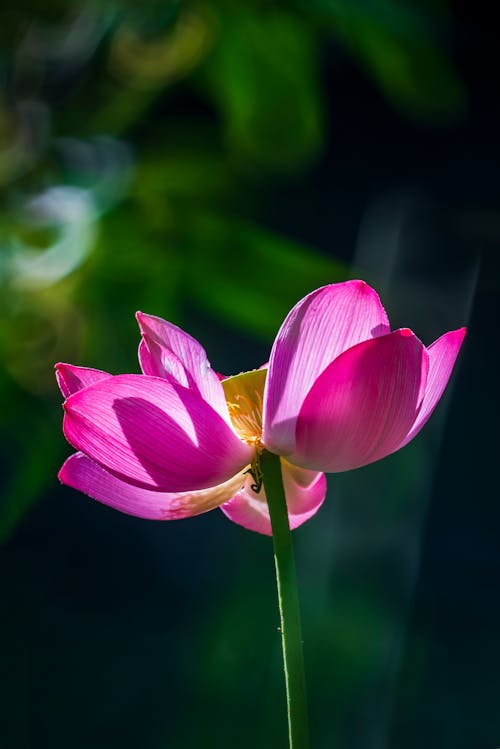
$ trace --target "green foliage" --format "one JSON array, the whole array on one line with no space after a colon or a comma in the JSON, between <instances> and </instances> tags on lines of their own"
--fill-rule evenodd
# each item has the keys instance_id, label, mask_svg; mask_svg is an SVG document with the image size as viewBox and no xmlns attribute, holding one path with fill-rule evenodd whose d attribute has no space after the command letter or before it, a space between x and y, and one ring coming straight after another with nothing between
<instances>
[{"instance_id":1,"label":"green foliage","mask_svg":"<svg viewBox=\"0 0 500 749\"><path fill-rule=\"evenodd\" d=\"M330 31L360 63L372 77L389 100L401 111L420 120L445 121L453 120L463 114L466 104L465 91L447 51L443 46L436 31L437 21L443 22L443 18L435 19L423 5L418 3L401 3L394 0L311 0L307 5L308 10L319 14Z\"/></svg>"},{"instance_id":2,"label":"green foliage","mask_svg":"<svg viewBox=\"0 0 500 749\"><path fill-rule=\"evenodd\" d=\"M288 169L306 162L319 151L322 143L323 124L318 65L318 45L313 28L286 10L270 5L240 3L221 8L218 19L219 36L203 72L209 89L223 116L224 133L230 148L244 157L250 169Z\"/></svg>"},{"instance_id":3,"label":"green foliage","mask_svg":"<svg viewBox=\"0 0 500 749\"><path fill-rule=\"evenodd\" d=\"M243 221L230 220L208 214L195 220L186 238L192 260L189 264L188 281L194 303L202 306L222 320L231 325L268 340L272 339L285 316L296 301L316 287L345 278L348 272L345 265Z\"/></svg>"}]
</instances>

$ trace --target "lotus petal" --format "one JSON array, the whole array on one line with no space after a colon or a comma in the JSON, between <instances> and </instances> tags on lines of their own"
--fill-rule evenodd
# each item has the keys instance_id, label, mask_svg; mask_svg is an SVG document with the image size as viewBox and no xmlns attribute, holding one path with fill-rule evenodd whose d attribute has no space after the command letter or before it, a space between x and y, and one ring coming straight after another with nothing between
<instances>
[{"instance_id":1,"label":"lotus petal","mask_svg":"<svg viewBox=\"0 0 500 749\"><path fill-rule=\"evenodd\" d=\"M263 431L263 443L272 451L284 455L291 454L295 448L295 431L297 416L307 394L321 373L343 352L359 342L387 334L390 330L387 316L375 291L364 282L356 280L327 286L314 291L299 302L288 315L279 331L271 352L264 402Z\"/></svg>"},{"instance_id":2,"label":"lotus petal","mask_svg":"<svg viewBox=\"0 0 500 749\"><path fill-rule=\"evenodd\" d=\"M118 375L98 382L70 396L64 405L65 413L63 428L66 437L72 445L119 478L147 489L175 492L199 490L223 483L252 461L253 450L241 440L219 414L196 393L172 382L143 375Z\"/></svg>"},{"instance_id":3,"label":"lotus petal","mask_svg":"<svg viewBox=\"0 0 500 749\"><path fill-rule=\"evenodd\" d=\"M420 410L408 434L401 444L401 448L415 437L430 417L441 397L448 382L466 332L466 328L461 328L445 334L428 347L429 363L429 370L425 392Z\"/></svg>"},{"instance_id":4,"label":"lotus petal","mask_svg":"<svg viewBox=\"0 0 500 749\"><path fill-rule=\"evenodd\" d=\"M58 363L55 365L56 379L59 387L63 396L66 398L85 387L112 376L108 373L97 369L82 367L64 363Z\"/></svg>"},{"instance_id":5,"label":"lotus petal","mask_svg":"<svg viewBox=\"0 0 500 749\"><path fill-rule=\"evenodd\" d=\"M187 371L180 359L171 351L162 346L151 339L147 340L142 338L139 345L138 356L141 368L145 375L155 376L167 379L172 379L180 385L193 389L199 392L198 388L192 377Z\"/></svg>"},{"instance_id":6,"label":"lotus petal","mask_svg":"<svg viewBox=\"0 0 500 749\"><path fill-rule=\"evenodd\" d=\"M141 488L121 480L107 471L82 453L75 453L66 460L59 473L59 479L64 484L78 490L100 502L124 513L138 517L156 520L169 520L180 519L197 515L218 507L236 493L245 482L246 476L240 473L222 484L200 491L176 493L169 493Z\"/></svg>"},{"instance_id":7,"label":"lotus petal","mask_svg":"<svg viewBox=\"0 0 500 749\"><path fill-rule=\"evenodd\" d=\"M289 517L290 528L294 529L302 524L318 511L326 495L326 479L324 474L299 468L291 465L285 460L281 459L282 474ZM228 518L247 529L271 536L272 531L264 484L259 493L255 493L251 488L253 481L249 476L244 486L233 498L221 505L221 509Z\"/></svg>"},{"instance_id":8,"label":"lotus petal","mask_svg":"<svg viewBox=\"0 0 500 749\"><path fill-rule=\"evenodd\" d=\"M427 381L428 355L424 346L410 330L403 329L356 345L340 355L319 377L306 397L297 421L297 448L291 462L316 470L338 472L357 468L382 458L399 448L419 413Z\"/></svg>"},{"instance_id":9,"label":"lotus petal","mask_svg":"<svg viewBox=\"0 0 500 749\"><path fill-rule=\"evenodd\" d=\"M206 401L229 423L229 416L223 390L218 376L211 367L205 351L199 342L180 328L158 317L137 312L136 316L144 342L139 354L140 362L144 374L162 376L168 378L172 376L184 385L179 376L184 377L189 381L189 387L195 388ZM179 363L185 371L182 375Z\"/></svg>"}]
</instances>

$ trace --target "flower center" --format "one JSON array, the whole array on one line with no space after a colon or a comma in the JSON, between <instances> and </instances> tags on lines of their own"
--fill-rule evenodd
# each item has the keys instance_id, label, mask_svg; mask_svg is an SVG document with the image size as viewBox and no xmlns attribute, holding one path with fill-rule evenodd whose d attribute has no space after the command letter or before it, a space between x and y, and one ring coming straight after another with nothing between
<instances>
[{"instance_id":1,"label":"flower center","mask_svg":"<svg viewBox=\"0 0 500 749\"><path fill-rule=\"evenodd\" d=\"M261 450L263 393L267 370L255 370L224 379L222 383L232 424L239 437L248 444L254 446L260 454Z\"/></svg>"}]
</instances>

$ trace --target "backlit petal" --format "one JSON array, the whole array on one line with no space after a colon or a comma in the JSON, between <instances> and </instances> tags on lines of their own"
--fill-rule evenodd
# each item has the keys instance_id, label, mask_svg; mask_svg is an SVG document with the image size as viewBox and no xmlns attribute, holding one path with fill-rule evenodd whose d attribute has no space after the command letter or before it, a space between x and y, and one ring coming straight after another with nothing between
<instances>
[{"instance_id":1,"label":"backlit petal","mask_svg":"<svg viewBox=\"0 0 500 749\"><path fill-rule=\"evenodd\" d=\"M56 363L55 368L56 380L63 396L66 398L85 387L112 376L110 374L100 370L72 365L64 363Z\"/></svg>"},{"instance_id":2,"label":"backlit petal","mask_svg":"<svg viewBox=\"0 0 500 749\"><path fill-rule=\"evenodd\" d=\"M447 332L428 347L429 363L429 370L426 388L422 404L416 419L402 445L404 445L414 438L428 420L441 397L448 382L466 332L465 328Z\"/></svg>"},{"instance_id":3,"label":"backlit petal","mask_svg":"<svg viewBox=\"0 0 500 749\"><path fill-rule=\"evenodd\" d=\"M271 352L264 402L263 435L264 444L272 451L284 455L292 453L295 447L295 429L297 416L307 394L318 377L333 360L343 352L357 343L388 333L390 329L386 314L375 291L364 282L355 280L327 286L314 291L303 299L291 310L278 333Z\"/></svg>"},{"instance_id":4,"label":"backlit petal","mask_svg":"<svg viewBox=\"0 0 500 749\"><path fill-rule=\"evenodd\" d=\"M76 453L69 457L60 470L59 478L62 483L80 491L102 503L129 515L154 520L171 520L189 517L203 513L217 507L234 495L245 482L246 476L240 473L222 484L205 490L180 493L168 493L144 489L120 480L81 453Z\"/></svg>"},{"instance_id":5,"label":"backlit petal","mask_svg":"<svg viewBox=\"0 0 500 749\"><path fill-rule=\"evenodd\" d=\"M285 460L281 459L282 474L291 529L298 527L315 514L323 502L326 492L326 480L324 474L292 466ZM221 509L228 518L250 530L271 536L272 532L264 484L258 494L251 489L253 479L248 477L244 487L230 500L221 505Z\"/></svg>"},{"instance_id":6,"label":"backlit petal","mask_svg":"<svg viewBox=\"0 0 500 749\"><path fill-rule=\"evenodd\" d=\"M199 490L225 482L251 461L254 452L197 393L166 380L142 375L120 375L105 379L70 396L65 404L64 433L70 443L118 477L142 487L172 492Z\"/></svg>"},{"instance_id":7,"label":"backlit petal","mask_svg":"<svg viewBox=\"0 0 500 749\"><path fill-rule=\"evenodd\" d=\"M200 392L195 383L178 357L170 350L162 346L155 341L149 338L147 339L143 338L139 344L138 357L142 372L146 375L155 376L173 380L185 387L193 388L198 392Z\"/></svg>"},{"instance_id":8,"label":"backlit petal","mask_svg":"<svg viewBox=\"0 0 500 749\"><path fill-rule=\"evenodd\" d=\"M158 317L137 312L136 316L145 346L150 349L150 361L146 365L147 358L144 351L140 352L141 367L145 364L148 370L144 374L156 374L167 377L174 373L171 353L183 366L190 381L189 386L196 387L203 398L229 423L229 416L223 391L217 374L212 370L205 351L199 342L180 328ZM149 363L157 370L149 369Z\"/></svg>"},{"instance_id":9,"label":"backlit petal","mask_svg":"<svg viewBox=\"0 0 500 749\"><path fill-rule=\"evenodd\" d=\"M428 354L422 343L406 328L381 337L361 343L340 355L315 382L304 402L297 421L297 450L291 461L312 469L337 472L353 469L382 458L400 448L418 413L426 386L428 366Z\"/></svg>"}]
</instances>

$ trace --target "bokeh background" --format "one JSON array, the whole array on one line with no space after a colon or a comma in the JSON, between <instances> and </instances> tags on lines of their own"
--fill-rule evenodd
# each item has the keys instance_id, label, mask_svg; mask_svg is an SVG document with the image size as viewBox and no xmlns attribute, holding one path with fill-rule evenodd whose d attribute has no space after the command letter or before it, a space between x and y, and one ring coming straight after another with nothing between
<instances>
[{"instance_id":1,"label":"bokeh background","mask_svg":"<svg viewBox=\"0 0 500 749\"><path fill-rule=\"evenodd\" d=\"M329 477L329 497L318 515L295 533L309 690L312 745L318 749L495 749L500 743L500 509L498 499L498 382L497 325L500 225L498 49L494 25L481 4L460 5L439 0L190 0L78 2L20 0L3 9L0 30L0 386L1 409L0 592L0 745L8 749L209 749L281 749L287 742L271 541L231 524L218 510L183 522L153 523L118 514L58 484L56 472L71 449L61 436L61 401L53 376L53 362L66 361L116 372L138 372L136 309L174 320L203 342L215 369L230 374L262 364L284 315L301 296L324 283L360 276L378 288L394 326L410 326L427 344L446 330L468 324L468 335L448 393L423 433L403 451L357 472Z\"/></svg>"}]
</instances>

